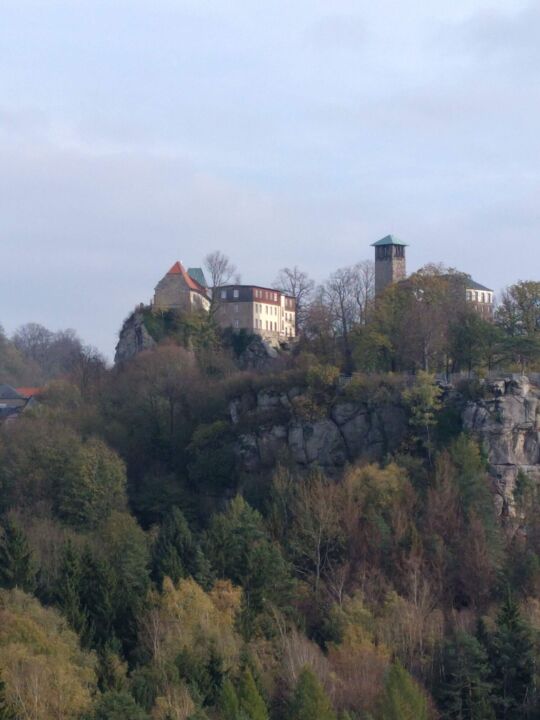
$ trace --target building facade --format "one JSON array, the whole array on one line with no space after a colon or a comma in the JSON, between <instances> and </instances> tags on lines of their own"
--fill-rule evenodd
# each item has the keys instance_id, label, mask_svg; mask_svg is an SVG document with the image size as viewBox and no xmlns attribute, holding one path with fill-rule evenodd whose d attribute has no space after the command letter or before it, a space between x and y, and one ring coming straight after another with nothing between
<instances>
[{"instance_id":1,"label":"building facade","mask_svg":"<svg viewBox=\"0 0 540 720\"><path fill-rule=\"evenodd\" d=\"M378 295L384 291L388 286L406 279L407 275L406 268L406 245L391 234L372 244L375 249L375 294Z\"/></svg>"},{"instance_id":2,"label":"building facade","mask_svg":"<svg viewBox=\"0 0 540 720\"><path fill-rule=\"evenodd\" d=\"M495 295L493 290L482 285L473 280L470 276L467 276L465 285L466 299L474 308L477 313L485 320L492 320L494 316L495 304Z\"/></svg>"},{"instance_id":3,"label":"building facade","mask_svg":"<svg viewBox=\"0 0 540 720\"><path fill-rule=\"evenodd\" d=\"M210 307L210 294L205 281L203 271L199 268L191 268L187 272L181 262L177 261L156 286L153 301L153 308L158 311L173 310L183 312L208 311Z\"/></svg>"},{"instance_id":4,"label":"building facade","mask_svg":"<svg viewBox=\"0 0 540 720\"><path fill-rule=\"evenodd\" d=\"M228 285L216 289L217 315L218 321L222 327L231 327L235 330L244 330L259 335L270 342L274 343L286 341L295 337L296 317L296 303L295 298L274 289L248 285Z\"/></svg>"}]
</instances>

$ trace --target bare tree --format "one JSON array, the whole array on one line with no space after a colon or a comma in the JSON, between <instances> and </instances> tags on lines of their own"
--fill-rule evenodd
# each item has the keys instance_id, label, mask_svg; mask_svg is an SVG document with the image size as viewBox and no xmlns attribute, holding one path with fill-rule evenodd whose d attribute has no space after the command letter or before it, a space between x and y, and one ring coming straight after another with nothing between
<instances>
[{"instance_id":1,"label":"bare tree","mask_svg":"<svg viewBox=\"0 0 540 720\"><path fill-rule=\"evenodd\" d=\"M352 369L352 353L350 341L350 333L357 320L358 314L358 308L355 293L355 286L356 282L354 268L350 267L345 267L334 272L324 285L323 297L329 309L338 334L342 342L344 358L344 370L349 373Z\"/></svg>"},{"instance_id":2,"label":"bare tree","mask_svg":"<svg viewBox=\"0 0 540 720\"><path fill-rule=\"evenodd\" d=\"M209 277L210 287L212 291L211 304L210 313L214 314L217 308L219 300L216 289L222 286L229 284L233 281L236 283L240 283L240 276L237 272L237 268L222 251L217 250L208 254L205 258L204 265Z\"/></svg>"},{"instance_id":3,"label":"bare tree","mask_svg":"<svg viewBox=\"0 0 540 720\"><path fill-rule=\"evenodd\" d=\"M353 269L353 278L352 276L353 285L352 292L353 292L357 308L357 316L356 321L363 325L367 323L374 299L375 293L375 266L373 261L365 260L355 265Z\"/></svg>"},{"instance_id":4,"label":"bare tree","mask_svg":"<svg viewBox=\"0 0 540 720\"><path fill-rule=\"evenodd\" d=\"M314 281L303 271L298 268L298 265L291 268L282 268L279 273L274 282L275 287L285 293L295 298L296 302L296 335L304 327L309 305L312 298L315 285Z\"/></svg>"}]
</instances>

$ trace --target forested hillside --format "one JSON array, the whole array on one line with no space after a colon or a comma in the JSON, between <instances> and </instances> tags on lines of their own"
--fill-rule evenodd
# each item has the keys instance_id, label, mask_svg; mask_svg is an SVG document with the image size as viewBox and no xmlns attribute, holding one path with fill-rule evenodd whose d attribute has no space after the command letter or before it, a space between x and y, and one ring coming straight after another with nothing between
<instances>
[{"instance_id":1,"label":"forested hillside","mask_svg":"<svg viewBox=\"0 0 540 720\"><path fill-rule=\"evenodd\" d=\"M242 369L241 357L252 338L219 332L210 317L155 316L146 320L157 345L112 369L72 333L51 333L38 326L25 326L12 339L0 334L0 383L44 385L40 401L0 429L0 720L189 720L514 720L540 717L540 492L525 466L512 489L512 514L497 512L485 444L462 423L467 404L491 401L488 373L540 372L540 283L522 283L509 289L492 324L455 300L446 274L433 269L414 276L408 285L391 288L375 307L337 273L326 287L303 294L300 341L262 369ZM345 403L359 403L385 427L398 415L403 431L370 455L361 444L330 469L317 460L302 462L284 445L266 464L246 465L244 447L253 432L277 437L284 423L302 425L304 433L335 416ZM509 401L528 405L527 437L535 438L539 466L540 403L514 395ZM250 405L241 399L260 396L287 397L287 404ZM434 377L449 370L465 374L450 386Z\"/></svg>"}]
</instances>

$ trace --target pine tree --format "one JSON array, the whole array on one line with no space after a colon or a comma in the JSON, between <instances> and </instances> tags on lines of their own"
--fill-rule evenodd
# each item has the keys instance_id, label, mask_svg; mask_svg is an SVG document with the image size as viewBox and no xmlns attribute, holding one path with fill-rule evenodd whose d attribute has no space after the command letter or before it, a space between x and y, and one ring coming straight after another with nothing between
<instances>
[{"instance_id":1,"label":"pine tree","mask_svg":"<svg viewBox=\"0 0 540 720\"><path fill-rule=\"evenodd\" d=\"M8 519L3 523L3 534L0 543L0 586L10 589L17 587L27 592L31 592L35 589L36 581L36 572L32 554L23 531L12 521Z\"/></svg>"},{"instance_id":2,"label":"pine tree","mask_svg":"<svg viewBox=\"0 0 540 720\"><path fill-rule=\"evenodd\" d=\"M292 700L291 707L290 720L311 720L316 717L319 720L335 720L336 717L329 700L319 682L313 672L305 667L300 674Z\"/></svg>"},{"instance_id":3,"label":"pine tree","mask_svg":"<svg viewBox=\"0 0 540 720\"><path fill-rule=\"evenodd\" d=\"M190 575L195 575L197 570L197 548L187 522L181 510L175 507L164 520L154 545L152 555L152 573L155 581L161 586L164 576L169 577L175 585L180 579Z\"/></svg>"},{"instance_id":4,"label":"pine tree","mask_svg":"<svg viewBox=\"0 0 540 720\"><path fill-rule=\"evenodd\" d=\"M74 630L80 634L85 630L86 622L86 616L81 606L80 595L81 569L81 562L80 557L70 540L68 540L63 549L61 564L56 584L56 590L55 594L57 602L68 621Z\"/></svg>"},{"instance_id":5,"label":"pine tree","mask_svg":"<svg viewBox=\"0 0 540 720\"><path fill-rule=\"evenodd\" d=\"M115 583L110 566L105 560L94 556L91 550L87 547L82 555L80 567L80 574L78 592L81 609L86 616L87 622L85 633L85 642L88 646L101 647L111 642L113 636Z\"/></svg>"},{"instance_id":6,"label":"pine tree","mask_svg":"<svg viewBox=\"0 0 540 720\"><path fill-rule=\"evenodd\" d=\"M381 701L379 711L376 715L377 720L427 720L428 716L427 700L424 694L410 675L397 661L391 667L387 676L384 693Z\"/></svg>"},{"instance_id":7,"label":"pine tree","mask_svg":"<svg viewBox=\"0 0 540 720\"><path fill-rule=\"evenodd\" d=\"M238 695L239 705L241 713L245 716L246 720L268 720L269 716L265 701L262 698L256 685L252 674L250 670L246 669L243 674L240 683Z\"/></svg>"},{"instance_id":8,"label":"pine tree","mask_svg":"<svg viewBox=\"0 0 540 720\"><path fill-rule=\"evenodd\" d=\"M223 684L219 706L223 720L237 720L240 711L238 697L232 682L228 679L226 679Z\"/></svg>"},{"instance_id":9,"label":"pine tree","mask_svg":"<svg viewBox=\"0 0 540 720\"><path fill-rule=\"evenodd\" d=\"M496 623L496 629L491 639L490 655L493 672L494 699L497 717L503 720L521 720L530 716L536 700L534 690L535 661L531 630L521 617L518 606L510 593L501 608Z\"/></svg>"},{"instance_id":10,"label":"pine tree","mask_svg":"<svg viewBox=\"0 0 540 720\"><path fill-rule=\"evenodd\" d=\"M448 720L488 720L494 717L491 701L492 686L489 680L490 668L486 650L476 638L464 632L458 632L455 637L447 642L444 649L442 663L442 677L435 689L435 694L441 713L441 717Z\"/></svg>"},{"instance_id":11,"label":"pine tree","mask_svg":"<svg viewBox=\"0 0 540 720\"><path fill-rule=\"evenodd\" d=\"M0 673L0 720L16 720L16 716L14 711L7 699L5 683Z\"/></svg>"}]
</instances>

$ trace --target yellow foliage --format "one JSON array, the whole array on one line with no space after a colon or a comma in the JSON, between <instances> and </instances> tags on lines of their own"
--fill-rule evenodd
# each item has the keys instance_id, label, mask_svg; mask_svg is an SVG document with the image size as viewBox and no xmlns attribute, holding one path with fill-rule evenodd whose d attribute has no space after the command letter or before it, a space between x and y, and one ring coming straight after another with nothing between
<instances>
[{"instance_id":1,"label":"yellow foliage","mask_svg":"<svg viewBox=\"0 0 540 720\"><path fill-rule=\"evenodd\" d=\"M186 686L182 685L168 685L165 689L163 694L157 698L152 712L152 720L187 720L195 710L195 705Z\"/></svg>"},{"instance_id":2,"label":"yellow foliage","mask_svg":"<svg viewBox=\"0 0 540 720\"><path fill-rule=\"evenodd\" d=\"M19 716L29 720L52 720L77 718L91 706L91 697L96 687L95 656L80 649L78 638L56 611L43 608L38 601L17 590L0 591L0 661L9 699Z\"/></svg>"},{"instance_id":3,"label":"yellow foliage","mask_svg":"<svg viewBox=\"0 0 540 720\"><path fill-rule=\"evenodd\" d=\"M240 608L242 591L226 581L218 582L211 592L207 593L192 578L180 580L176 587L168 577L164 579L162 595L153 595L152 607L143 619L142 623L143 637L156 662L172 661L182 649L186 649L204 657L208 655L211 647L215 648L223 659L226 668L232 667L238 659L241 641L235 630L235 618Z\"/></svg>"}]
</instances>

